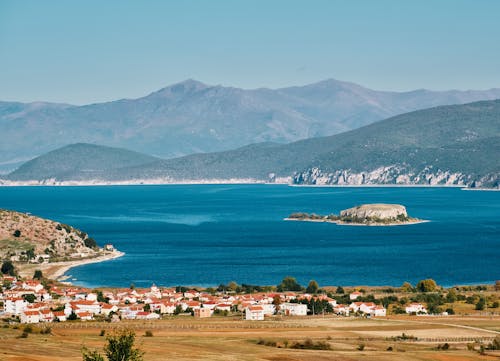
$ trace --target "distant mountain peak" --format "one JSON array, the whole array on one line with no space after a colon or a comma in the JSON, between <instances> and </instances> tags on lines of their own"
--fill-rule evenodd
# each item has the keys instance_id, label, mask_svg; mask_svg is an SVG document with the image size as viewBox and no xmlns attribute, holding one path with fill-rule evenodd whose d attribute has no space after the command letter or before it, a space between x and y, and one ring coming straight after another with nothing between
<instances>
[{"instance_id":1,"label":"distant mountain peak","mask_svg":"<svg viewBox=\"0 0 500 361\"><path fill-rule=\"evenodd\" d=\"M210 86L203 83L199 81L192 79L185 79L187 80L170 85L150 94L150 95L163 96L191 94L208 88L212 86Z\"/></svg>"}]
</instances>

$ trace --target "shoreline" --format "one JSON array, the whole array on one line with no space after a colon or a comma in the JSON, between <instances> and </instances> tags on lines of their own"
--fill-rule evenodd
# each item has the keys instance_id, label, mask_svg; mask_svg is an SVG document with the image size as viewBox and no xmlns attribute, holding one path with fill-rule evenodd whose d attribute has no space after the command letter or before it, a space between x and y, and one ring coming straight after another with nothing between
<instances>
[{"instance_id":1,"label":"shoreline","mask_svg":"<svg viewBox=\"0 0 500 361\"><path fill-rule=\"evenodd\" d=\"M78 260L67 261L33 265L35 267L28 267L24 268L23 273L33 271L36 267L36 269L40 269L46 278L51 279L58 282L62 282L69 283L63 279L65 273L69 271L72 268L83 265L102 262L118 258L124 256L126 253L116 250L94 258L89 258Z\"/></svg>"},{"instance_id":2,"label":"shoreline","mask_svg":"<svg viewBox=\"0 0 500 361\"><path fill-rule=\"evenodd\" d=\"M288 218L284 218L284 221L314 222L321 223L332 223L337 225L346 226L373 226L377 227L392 226L400 226L418 224L431 222L428 220L422 220L418 219L414 221L407 222L389 223L352 223L344 222L339 220L317 219L308 219Z\"/></svg>"}]
</instances>

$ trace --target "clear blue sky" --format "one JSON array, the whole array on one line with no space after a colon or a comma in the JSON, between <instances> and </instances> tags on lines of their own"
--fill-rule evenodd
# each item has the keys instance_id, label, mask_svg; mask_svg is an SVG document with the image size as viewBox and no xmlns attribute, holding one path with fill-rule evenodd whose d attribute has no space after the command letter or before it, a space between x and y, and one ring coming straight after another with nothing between
<instances>
[{"instance_id":1,"label":"clear blue sky","mask_svg":"<svg viewBox=\"0 0 500 361\"><path fill-rule=\"evenodd\" d=\"M352 81L371 88L386 90L437 89L485 89L500 86L500 1L494 0L386 0L347 0L343 1L327 0L261 0L95 1L90 0L80 1L54 0L50 1L0 0L0 100L34 101L39 100L80 104L141 96L170 84L190 78L208 83L248 88L263 87L280 87L310 83L328 78Z\"/></svg>"}]
</instances>

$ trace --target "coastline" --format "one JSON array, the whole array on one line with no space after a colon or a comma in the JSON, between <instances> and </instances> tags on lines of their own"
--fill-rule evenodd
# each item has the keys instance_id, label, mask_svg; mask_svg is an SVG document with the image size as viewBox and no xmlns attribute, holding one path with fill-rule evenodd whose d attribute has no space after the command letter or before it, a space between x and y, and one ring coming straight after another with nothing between
<instances>
[{"instance_id":1,"label":"coastline","mask_svg":"<svg viewBox=\"0 0 500 361\"><path fill-rule=\"evenodd\" d=\"M94 258L89 258L78 260L59 262L40 264L33 265L29 267L26 267L22 270L27 276L29 272L33 273L35 269L41 270L46 278L61 282L64 281L64 274L72 268L83 265L102 262L114 259L121 257L126 253L116 250Z\"/></svg>"},{"instance_id":2,"label":"coastline","mask_svg":"<svg viewBox=\"0 0 500 361\"><path fill-rule=\"evenodd\" d=\"M338 225L347 226L373 226L377 227L392 226L400 226L418 224L431 222L428 220L423 220L417 219L414 221L407 222L387 223L386 224L380 223L350 223L337 220L319 219L306 219L288 218L284 218L285 221L299 221L306 222L329 223L333 223Z\"/></svg>"}]
</instances>

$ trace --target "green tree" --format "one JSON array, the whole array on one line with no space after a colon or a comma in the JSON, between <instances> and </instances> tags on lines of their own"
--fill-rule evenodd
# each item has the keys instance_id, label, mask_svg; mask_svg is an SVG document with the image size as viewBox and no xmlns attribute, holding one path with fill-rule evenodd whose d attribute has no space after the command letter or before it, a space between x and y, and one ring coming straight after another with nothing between
<instances>
[{"instance_id":1,"label":"green tree","mask_svg":"<svg viewBox=\"0 0 500 361\"><path fill-rule=\"evenodd\" d=\"M24 294L23 297L24 300L30 303L34 303L36 299L35 295L33 294Z\"/></svg>"},{"instance_id":2,"label":"green tree","mask_svg":"<svg viewBox=\"0 0 500 361\"><path fill-rule=\"evenodd\" d=\"M315 280L311 280L308 285L306 289L306 292L310 294L315 294L317 293L319 289L319 285L318 284Z\"/></svg>"},{"instance_id":3,"label":"green tree","mask_svg":"<svg viewBox=\"0 0 500 361\"><path fill-rule=\"evenodd\" d=\"M13 264L10 260L7 260L3 262L0 271L1 269L2 274L11 276L15 276L16 274L15 268Z\"/></svg>"},{"instance_id":4,"label":"green tree","mask_svg":"<svg viewBox=\"0 0 500 361\"><path fill-rule=\"evenodd\" d=\"M26 254L28 261L35 258L35 252L33 248L32 248L28 250L27 249Z\"/></svg>"},{"instance_id":5,"label":"green tree","mask_svg":"<svg viewBox=\"0 0 500 361\"><path fill-rule=\"evenodd\" d=\"M33 279L41 280L43 278L43 274L41 270L35 270L33 277Z\"/></svg>"},{"instance_id":6,"label":"green tree","mask_svg":"<svg viewBox=\"0 0 500 361\"><path fill-rule=\"evenodd\" d=\"M134 347L135 337L134 331L125 329L125 330L116 331L115 333L106 337L107 344L104 347L104 352L108 361L142 361L144 352ZM97 351L91 351L85 348L82 351L84 361L105 361L105 358Z\"/></svg>"},{"instance_id":7,"label":"green tree","mask_svg":"<svg viewBox=\"0 0 500 361\"><path fill-rule=\"evenodd\" d=\"M404 292L409 293L414 291L414 289L412 285L408 282L404 282L402 286L401 287L401 292Z\"/></svg>"},{"instance_id":8,"label":"green tree","mask_svg":"<svg viewBox=\"0 0 500 361\"><path fill-rule=\"evenodd\" d=\"M342 286L338 286L336 289L336 293L339 294L344 294L345 292L345 291Z\"/></svg>"},{"instance_id":9,"label":"green tree","mask_svg":"<svg viewBox=\"0 0 500 361\"><path fill-rule=\"evenodd\" d=\"M416 287L419 292L432 292L436 291L438 287L436 283L433 279L426 279L418 282Z\"/></svg>"},{"instance_id":10,"label":"green tree","mask_svg":"<svg viewBox=\"0 0 500 361\"><path fill-rule=\"evenodd\" d=\"M448 292L446 296L446 302L451 303L453 303L457 301L457 295L455 289L451 288Z\"/></svg>"},{"instance_id":11,"label":"green tree","mask_svg":"<svg viewBox=\"0 0 500 361\"><path fill-rule=\"evenodd\" d=\"M16 229L13 234L13 236L17 238L21 236L21 231L17 229Z\"/></svg>"},{"instance_id":12,"label":"green tree","mask_svg":"<svg viewBox=\"0 0 500 361\"><path fill-rule=\"evenodd\" d=\"M294 277L286 276L282 281L277 287L278 292L289 291L300 291L302 290L302 286L298 283Z\"/></svg>"},{"instance_id":13,"label":"green tree","mask_svg":"<svg viewBox=\"0 0 500 361\"><path fill-rule=\"evenodd\" d=\"M480 310L480 311L485 309L486 304L486 300L482 297L481 297L478 302L477 302L475 306L475 310Z\"/></svg>"}]
</instances>

